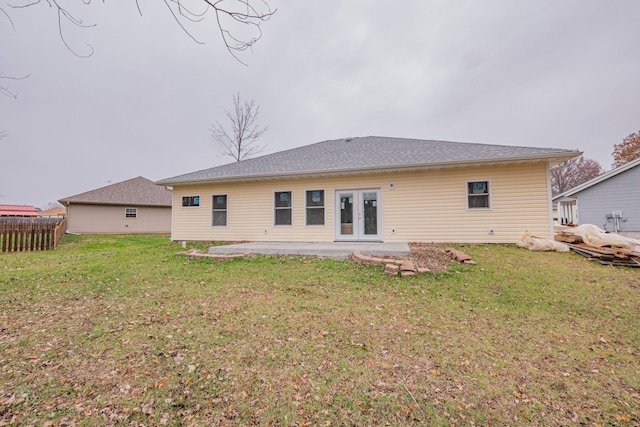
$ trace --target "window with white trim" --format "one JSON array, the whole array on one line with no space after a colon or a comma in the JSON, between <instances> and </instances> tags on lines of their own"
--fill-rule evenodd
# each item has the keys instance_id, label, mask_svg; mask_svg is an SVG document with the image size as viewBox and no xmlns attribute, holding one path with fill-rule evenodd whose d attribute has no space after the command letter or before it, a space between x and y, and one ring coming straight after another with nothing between
<instances>
[{"instance_id":1,"label":"window with white trim","mask_svg":"<svg viewBox=\"0 0 640 427\"><path fill-rule=\"evenodd\" d=\"M467 195L468 209L491 209L490 192L490 181L467 181Z\"/></svg>"},{"instance_id":2,"label":"window with white trim","mask_svg":"<svg viewBox=\"0 0 640 427\"><path fill-rule=\"evenodd\" d=\"M223 227L227 226L227 195L212 195L212 227Z\"/></svg>"},{"instance_id":3,"label":"window with white trim","mask_svg":"<svg viewBox=\"0 0 640 427\"><path fill-rule=\"evenodd\" d=\"M182 207L199 207L200 205L200 196L183 196L182 199Z\"/></svg>"},{"instance_id":4,"label":"window with white trim","mask_svg":"<svg viewBox=\"0 0 640 427\"><path fill-rule=\"evenodd\" d=\"M125 217L128 218L137 218L137 208L125 208Z\"/></svg>"},{"instance_id":5,"label":"window with white trim","mask_svg":"<svg viewBox=\"0 0 640 427\"><path fill-rule=\"evenodd\" d=\"M306 209L306 226L321 225L325 225L325 194L324 190L307 190L305 199Z\"/></svg>"},{"instance_id":6,"label":"window with white trim","mask_svg":"<svg viewBox=\"0 0 640 427\"><path fill-rule=\"evenodd\" d=\"M274 192L274 225L279 226L288 225L292 225L292 191L281 191L279 192Z\"/></svg>"}]
</instances>

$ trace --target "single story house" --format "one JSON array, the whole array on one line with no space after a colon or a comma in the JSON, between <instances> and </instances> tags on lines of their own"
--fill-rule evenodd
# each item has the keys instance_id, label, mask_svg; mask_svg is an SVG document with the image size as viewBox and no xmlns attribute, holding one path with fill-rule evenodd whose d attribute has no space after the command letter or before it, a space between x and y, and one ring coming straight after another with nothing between
<instances>
[{"instance_id":1,"label":"single story house","mask_svg":"<svg viewBox=\"0 0 640 427\"><path fill-rule=\"evenodd\" d=\"M64 218L66 215L66 208L62 207L53 207L55 208L50 208L46 210L39 211L38 214L39 217L50 218Z\"/></svg>"},{"instance_id":2,"label":"single story house","mask_svg":"<svg viewBox=\"0 0 640 427\"><path fill-rule=\"evenodd\" d=\"M36 217L38 214L36 209L34 206L24 205L16 205L0 204L0 217Z\"/></svg>"},{"instance_id":3,"label":"single story house","mask_svg":"<svg viewBox=\"0 0 640 427\"><path fill-rule=\"evenodd\" d=\"M431 242L515 242L527 231L543 237L552 237L551 198L549 167L580 155L578 150L508 146L369 136L326 141L161 180L156 183L173 189L172 227L171 238L177 240L328 242L338 241Z\"/></svg>"},{"instance_id":4,"label":"single story house","mask_svg":"<svg viewBox=\"0 0 640 427\"><path fill-rule=\"evenodd\" d=\"M557 196L552 200L558 204L558 219L559 223L593 224L609 232L615 232L630 237L640 237L640 158L598 176Z\"/></svg>"},{"instance_id":5,"label":"single story house","mask_svg":"<svg viewBox=\"0 0 640 427\"><path fill-rule=\"evenodd\" d=\"M105 234L126 234L169 233L171 229L171 213L172 193L165 188L157 185L142 176L58 200L66 208L67 232L72 233Z\"/></svg>"}]
</instances>

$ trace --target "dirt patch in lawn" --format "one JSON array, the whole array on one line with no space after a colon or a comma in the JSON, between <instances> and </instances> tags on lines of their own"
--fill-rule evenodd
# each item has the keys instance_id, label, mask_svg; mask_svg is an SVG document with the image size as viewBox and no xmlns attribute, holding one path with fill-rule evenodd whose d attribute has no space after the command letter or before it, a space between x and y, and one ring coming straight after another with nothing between
<instances>
[{"instance_id":1,"label":"dirt patch in lawn","mask_svg":"<svg viewBox=\"0 0 640 427\"><path fill-rule=\"evenodd\" d=\"M442 272L447 271L450 265L453 261L451 255L445 251L446 246L441 244L409 242L410 250L410 254L409 256L401 258L410 260L419 267L426 268L433 272Z\"/></svg>"}]
</instances>

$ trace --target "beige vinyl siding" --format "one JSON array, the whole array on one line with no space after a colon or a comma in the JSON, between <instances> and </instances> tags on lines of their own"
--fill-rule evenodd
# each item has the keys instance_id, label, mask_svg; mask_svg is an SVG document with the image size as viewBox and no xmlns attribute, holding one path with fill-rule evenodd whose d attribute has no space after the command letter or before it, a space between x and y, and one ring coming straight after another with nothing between
<instances>
[{"instance_id":1,"label":"beige vinyl siding","mask_svg":"<svg viewBox=\"0 0 640 427\"><path fill-rule=\"evenodd\" d=\"M258 241L262 240L281 241L333 241L333 193L325 188L325 225L305 226L305 205L304 192L308 189L324 188L323 180L313 180L252 182L204 186L174 186L173 240L217 240L230 241L247 240ZM274 193L278 191L292 191L292 226L274 226ZM227 194L227 227L212 227L212 198L213 194ZM201 196L200 207L181 208L181 197L188 194Z\"/></svg>"},{"instance_id":2,"label":"beige vinyl siding","mask_svg":"<svg viewBox=\"0 0 640 427\"><path fill-rule=\"evenodd\" d=\"M170 232L171 216L171 207L123 206L79 204L71 203L67 208L67 231L72 233L95 234L161 234ZM125 208L136 208L136 218L125 218Z\"/></svg>"},{"instance_id":3,"label":"beige vinyl siding","mask_svg":"<svg viewBox=\"0 0 640 427\"><path fill-rule=\"evenodd\" d=\"M546 237L550 236L546 165L462 169L410 174L395 179L395 189L384 191L385 225L385 241L414 241L482 243L488 242L503 243L514 242L527 231ZM490 181L491 209L467 209L466 185L467 181ZM397 233L390 234L394 227ZM488 233L490 228L494 230L493 234Z\"/></svg>"},{"instance_id":4,"label":"beige vinyl siding","mask_svg":"<svg viewBox=\"0 0 640 427\"><path fill-rule=\"evenodd\" d=\"M173 240L273 241L335 241L335 190L380 188L383 211L383 241L407 241L479 243L487 242L504 243L515 242L526 231L545 237L550 237L547 173L547 164L541 164L495 167L446 169L433 171L287 180L278 180L208 185L174 185ZM325 189L325 226L305 226L305 190ZM491 209L468 210L467 205L467 181L490 181ZM274 226L274 191L292 191L293 209L293 226ZM211 227L211 197L215 194L228 194L227 227ZM181 198L188 195L201 196L200 207L181 208ZM489 228L494 228L494 234L489 234Z\"/></svg>"}]
</instances>

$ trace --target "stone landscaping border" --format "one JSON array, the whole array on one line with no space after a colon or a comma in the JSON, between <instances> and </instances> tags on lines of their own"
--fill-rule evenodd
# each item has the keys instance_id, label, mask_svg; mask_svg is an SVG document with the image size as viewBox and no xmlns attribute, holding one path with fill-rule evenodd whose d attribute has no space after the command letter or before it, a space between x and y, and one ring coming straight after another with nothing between
<instances>
[{"instance_id":1,"label":"stone landscaping border","mask_svg":"<svg viewBox=\"0 0 640 427\"><path fill-rule=\"evenodd\" d=\"M416 267L412 261L363 255L360 251L354 251L351 256L352 261L358 264L371 265L385 265L384 273L391 275L401 275L402 277L415 276L416 274L420 274L430 272L430 270L426 268Z\"/></svg>"},{"instance_id":2,"label":"stone landscaping border","mask_svg":"<svg viewBox=\"0 0 640 427\"><path fill-rule=\"evenodd\" d=\"M410 260L395 259L364 255L359 251L354 251L350 257L352 261L358 264L371 265L385 265L384 273L391 275L399 275L402 277L409 277L429 272L432 271L427 268L418 267ZM453 248L447 248L445 251L456 261L467 264L477 264L470 256Z\"/></svg>"},{"instance_id":3,"label":"stone landscaping border","mask_svg":"<svg viewBox=\"0 0 640 427\"><path fill-rule=\"evenodd\" d=\"M470 264L474 265L477 264L470 256L461 251L457 250L453 248L446 248L445 251L450 254L453 259L461 263Z\"/></svg>"},{"instance_id":4,"label":"stone landscaping border","mask_svg":"<svg viewBox=\"0 0 640 427\"><path fill-rule=\"evenodd\" d=\"M416 266L411 260L390 258L364 255L361 251L353 251L350 260L358 264L369 265L384 265L384 273L390 275L399 275L402 277L409 277L429 272L432 270ZM239 258L246 258L255 256L254 252L248 252L237 254L209 254L197 249L189 249L191 250L174 253L177 256L187 256L193 259L209 259L219 261L228 261ZM471 257L464 253L453 248L448 248L444 250L455 260L461 263L470 264L477 264Z\"/></svg>"}]
</instances>

